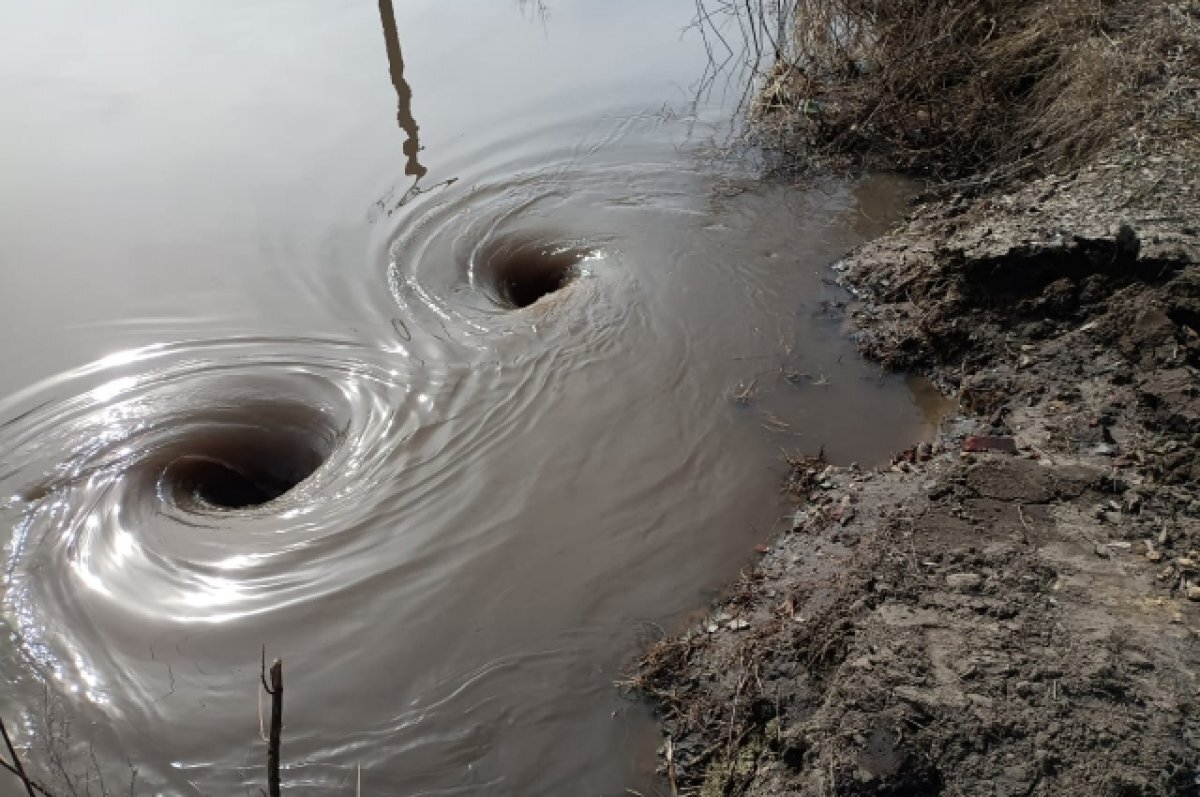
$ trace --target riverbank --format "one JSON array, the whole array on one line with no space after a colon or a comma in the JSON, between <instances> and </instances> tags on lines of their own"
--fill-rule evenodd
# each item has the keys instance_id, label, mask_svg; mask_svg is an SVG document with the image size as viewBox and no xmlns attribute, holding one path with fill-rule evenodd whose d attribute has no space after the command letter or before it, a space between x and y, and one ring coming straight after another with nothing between
<instances>
[{"instance_id":1,"label":"riverbank","mask_svg":"<svg viewBox=\"0 0 1200 797\"><path fill-rule=\"evenodd\" d=\"M976 163L939 182L901 226L836 263L835 270L854 298L842 310L865 355L890 368L926 373L959 405L932 443L899 453L891 466L867 472L797 455L787 488L797 506L790 527L703 619L651 648L630 678L660 709L664 724L663 771L674 793L709 795L1027 794L1178 795L1200 793L1200 323L1200 155L1196 4L1159 4L1146 8L1117 3L1122 28L1095 28L1123 52L1158 53L1177 62L1108 120L1123 120L1106 141L1039 160L1017 149L1000 172L982 173ZM771 100L805 116L816 100L778 97Z\"/></svg>"}]
</instances>

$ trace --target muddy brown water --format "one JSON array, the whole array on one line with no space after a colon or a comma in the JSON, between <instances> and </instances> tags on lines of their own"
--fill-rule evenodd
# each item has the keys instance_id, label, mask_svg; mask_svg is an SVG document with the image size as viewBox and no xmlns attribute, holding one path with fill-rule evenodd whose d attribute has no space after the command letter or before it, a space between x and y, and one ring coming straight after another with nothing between
<instances>
[{"instance_id":1,"label":"muddy brown water","mask_svg":"<svg viewBox=\"0 0 1200 797\"><path fill-rule=\"evenodd\" d=\"M0 332L7 343L0 379L0 520L3 530L1 712L40 769L56 757L81 778L98 760L110 787L137 767L137 793L239 795L264 782L257 702L260 646L285 660L284 779L290 793L349 794L360 770L363 794L613 794L654 789L655 728L644 708L613 688L629 658L656 633L712 598L777 527L781 449L825 450L835 460L872 462L920 437L926 421L910 389L859 360L829 308L828 263L895 215L900 189L884 178L797 188L763 183L737 161L715 157L739 92L693 93L708 60L690 0L523 5L507 0L380 2L121 3L120 8L61 0L6 6L0 41Z\"/></svg>"}]
</instances>

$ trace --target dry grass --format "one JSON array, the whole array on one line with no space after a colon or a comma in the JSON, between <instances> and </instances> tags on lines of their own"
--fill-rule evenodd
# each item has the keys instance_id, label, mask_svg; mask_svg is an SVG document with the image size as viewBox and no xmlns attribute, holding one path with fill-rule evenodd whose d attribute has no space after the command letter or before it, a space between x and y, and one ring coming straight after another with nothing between
<instances>
[{"instance_id":1,"label":"dry grass","mask_svg":"<svg viewBox=\"0 0 1200 797\"><path fill-rule=\"evenodd\" d=\"M817 487L818 477L827 468L827 463L823 445L816 456L809 456L799 453L792 453L784 452L783 457L789 468L789 473L783 487L784 493L801 502L807 500L808 495Z\"/></svg>"},{"instance_id":2,"label":"dry grass","mask_svg":"<svg viewBox=\"0 0 1200 797\"><path fill-rule=\"evenodd\" d=\"M1113 144L1147 137L1196 130L1200 112L1200 4L1120 0L796 0L791 38L779 53L754 111L758 129L772 147L805 160L840 159L946 179L998 172L1052 171L1077 165Z\"/></svg>"}]
</instances>

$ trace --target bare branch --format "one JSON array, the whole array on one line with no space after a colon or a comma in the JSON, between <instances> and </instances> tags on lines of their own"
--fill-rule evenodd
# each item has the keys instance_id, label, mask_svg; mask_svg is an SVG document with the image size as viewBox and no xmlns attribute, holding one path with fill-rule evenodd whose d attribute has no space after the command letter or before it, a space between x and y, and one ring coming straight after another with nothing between
<instances>
[{"instance_id":1,"label":"bare branch","mask_svg":"<svg viewBox=\"0 0 1200 797\"><path fill-rule=\"evenodd\" d=\"M271 687L267 690L272 698L270 728L267 763L269 797L280 797L281 792L280 781L280 753L282 718L282 700L283 696L282 667L281 659L275 659L270 670Z\"/></svg>"},{"instance_id":2,"label":"bare branch","mask_svg":"<svg viewBox=\"0 0 1200 797\"><path fill-rule=\"evenodd\" d=\"M32 783L26 774L14 747L2 718L0 718L0 731L12 761L12 767L5 766L12 771L21 780L27 791L28 797L35 797L35 790Z\"/></svg>"}]
</instances>

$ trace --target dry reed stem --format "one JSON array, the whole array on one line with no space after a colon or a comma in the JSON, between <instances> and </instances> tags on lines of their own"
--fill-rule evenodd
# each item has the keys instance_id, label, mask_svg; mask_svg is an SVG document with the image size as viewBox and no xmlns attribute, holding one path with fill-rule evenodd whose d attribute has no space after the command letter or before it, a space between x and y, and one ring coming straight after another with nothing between
<instances>
[{"instance_id":1,"label":"dry reed stem","mask_svg":"<svg viewBox=\"0 0 1200 797\"><path fill-rule=\"evenodd\" d=\"M1200 130L1200 11L1194 3L1163 3L1151 11L1131 0L795 0L793 33L786 41L753 109L757 129L766 144L802 163L840 161L950 178L987 174L1011 176L1069 168L1116 144L1129 143L1134 127Z\"/></svg>"}]
</instances>

